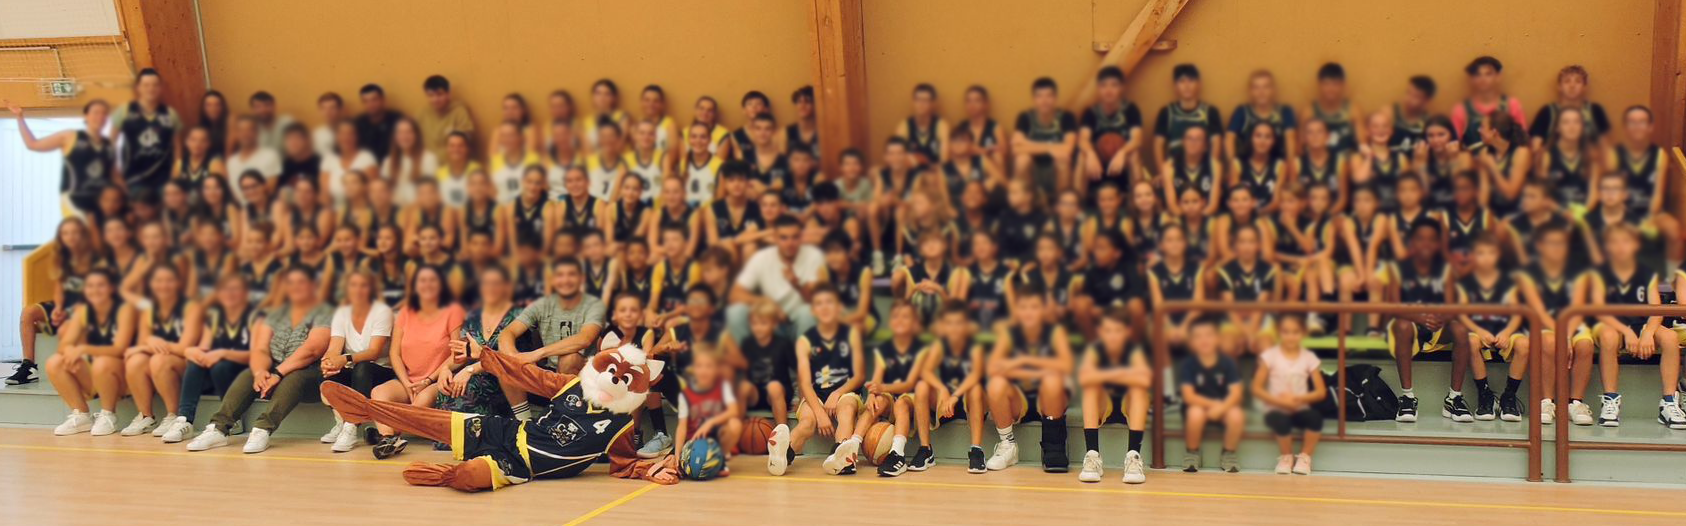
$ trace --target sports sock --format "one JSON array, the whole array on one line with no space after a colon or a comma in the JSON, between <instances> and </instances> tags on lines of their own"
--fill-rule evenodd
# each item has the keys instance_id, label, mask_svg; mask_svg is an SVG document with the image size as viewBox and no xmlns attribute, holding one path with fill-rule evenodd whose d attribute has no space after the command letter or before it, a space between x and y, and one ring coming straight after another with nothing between
<instances>
[{"instance_id":1,"label":"sports sock","mask_svg":"<svg viewBox=\"0 0 1686 526\"><path fill-rule=\"evenodd\" d=\"M1447 397L1448 399L1457 398L1461 398L1462 394L1460 390L1449 390Z\"/></svg>"},{"instance_id":2,"label":"sports sock","mask_svg":"<svg viewBox=\"0 0 1686 526\"><path fill-rule=\"evenodd\" d=\"M893 436L891 451L897 455L905 455L906 436Z\"/></svg>"},{"instance_id":3,"label":"sports sock","mask_svg":"<svg viewBox=\"0 0 1686 526\"><path fill-rule=\"evenodd\" d=\"M1404 388L1402 391L1402 395L1409 398L1416 398L1416 397L1412 388Z\"/></svg>"},{"instance_id":4,"label":"sports sock","mask_svg":"<svg viewBox=\"0 0 1686 526\"><path fill-rule=\"evenodd\" d=\"M531 405L527 402L524 401L511 407L516 419L523 422L531 420Z\"/></svg>"},{"instance_id":5,"label":"sports sock","mask_svg":"<svg viewBox=\"0 0 1686 526\"><path fill-rule=\"evenodd\" d=\"M862 443L863 439L862 435L858 434L854 434L849 437L845 442L852 442L857 444Z\"/></svg>"},{"instance_id":6,"label":"sports sock","mask_svg":"<svg viewBox=\"0 0 1686 526\"><path fill-rule=\"evenodd\" d=\"M1086 451L1099 452L1099 428L1085 428L1083 431Z\"/></svg>"},{"instance_id":7,"label":"sports sock","mask_svg":"<svg viewBox=\"0 0 1686 526\"><path fill-rule=\"evenodd\" d=\"M1619 399L1621 394L1613 392L1606 392L1602 394L1604 399Z\"/></svg>"},{"instance_id":8,"label":"sports sock","mask_svg":"<svg viewBox=\"0 0 1686 526\"><path fill-rule=\"evenodd\" d=\"M1131 430L1129 432L1129 451L1140 452L1141 446L1145 435L1145 431Z\"/></svg>"},{"instance_id":9,"label":"sports sock","mask_svg":"<svg viewBox=\"0 0 1686 526\"><path fill-rule=\"evenodd\" d=\"M667 430L664 414L659 408L655 410L647 410L645 415L655 433L666 434Z\"/></svg>"},{"instance_id":10,"label":"sports sock","mask_svg":"<svg viewBox=\"0 0 1686 526\"><path fill-rule=\"evenodd\" d=\"M1479 393L1491 393L1491 388L1487 379L1488 378L1475 378L1475 385Z\"/></svg>"},{"instance_id":11,"label":"sports sock","mask_svg":"<svg viewBox=\"0 0 1686 526\"><path fill-rule=\"evenodd\" d=\"M1013 429L1010 425L1009 427L999 428L996 430L1001 441L1010 443L1015 442L1015 437Z\"/></svg>"},{"instance_id":12,"label":"sports sock","mask_svg":"<svg viewBox=\"0 0 1686 526\"><path fill-rule=\"evenodd\" d=\"M1667 403L1671 404L1675 403L1676 395L1672 394L1668 395L1662 396L1662 400Z\"/></svg>"},{"instance_id":13,"label":"sports sock","mask_svg":"<svg viewBox=\"0 0 1686 526\"><path fill-rule=\"evenodd\" d=\"M1506 386L1504 392L1505 396L1514 396L1523 381L1518 378L1506 378Z\"/></svg>"}]
</instances>

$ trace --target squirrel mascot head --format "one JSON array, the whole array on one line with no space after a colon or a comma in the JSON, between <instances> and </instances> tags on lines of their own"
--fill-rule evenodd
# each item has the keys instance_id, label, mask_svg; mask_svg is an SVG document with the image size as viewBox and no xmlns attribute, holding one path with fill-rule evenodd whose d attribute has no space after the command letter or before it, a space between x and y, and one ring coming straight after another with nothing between
<instances>
[{"instance_id":1,"label":"squirrel mascot head","mask_svg":"<svg viewBox=\"0 0 1686 526\"><path fill-rule=\"evenodd\" d=\"M660 377L665 366L663 361L649 359L645 351L630 343L622 344L619 337L611 333L604 337L600 351L581 370L579 377L583 391L590 403L618 414L630 413L643 406L654 380Z\"/></svg>"}]
</instances>

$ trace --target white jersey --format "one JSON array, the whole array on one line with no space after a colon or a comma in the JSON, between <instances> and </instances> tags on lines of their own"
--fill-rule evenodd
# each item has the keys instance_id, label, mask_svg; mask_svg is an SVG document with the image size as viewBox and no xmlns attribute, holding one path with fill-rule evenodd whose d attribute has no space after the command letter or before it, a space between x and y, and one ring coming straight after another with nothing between
<instances>
[{"instance_id":1,"label":"white jersey","mask_svg":"<svg viewBox=\"0 0 1686 526\"><path fill-rule=\"evenodd\" d=\"M664 116L661 121L657 124L656 129L655 147L659 150L664 152L676 146L673 142L672 131L675 127L673 118Z\"/></svg>"},{"instance_id":2,"label":"white jersey","mask_svg":"<svg viewBox=\"0 0 1686 526\"><path fill-rule=\"evenodd\" d=\"M490 178L496 188L499 202L512 202L521 195L522 187L522 179L526 166L540 164L540 158L535 152L527 151L518 159L512 159L506 154L494 154L490 156Z\"/></svg>"},{"instance_id":3,"label":"white jersey","mask_svg":"<svg viewBox=\"0 0 1686 526\"><path fill-rule=\"evenodd\" d=\"M550 199L554 201L558 201L566 198L568 193L565 187L565 178L567 171L578 164L578 159L576 155L576 158L565 163L558 162L553 159L548 162L547 171L547 180Z\"/></svg>"},{"instance_id":4,"label":"white jersey","mask_svg":"<svg viewBox=\"0 0 1686 526\"><path fill-rule=\"evenodd\" d=\"M686 190L687 202L694 207L699 207L713 200L716 194L719 168L723 162L719 156L711 156L707 162L699 164L687 160L686 173Z\"/></svg>"},{"instance_id":5,"label":"white jersey","mask_svg":"<svg viewBox=\"0 0 1686 526\"><path fill-rule=\"evenodd\" d=\"M589 183L589 192L591 196L603 201L613 201L612 194L617 181L626 166L623 158L615 160L614 165L605 165L602 154L594 154L587 158L587 171Z\"/></svg>"},{"instance_id":6,"label":"white jersey","mask_svg":"<svg viewBox=\"0 0 1686 526\"><path fill-rule=\"evenodd\" d=\"M651 158L647 163L639 160L636 152L626 152L625 164L629 173L639 175L645 183L641 199L650 203L659 192L664 175L663 168L666 155L665 151L659 148L653 152Z\"/></svg>"}]
</instances>

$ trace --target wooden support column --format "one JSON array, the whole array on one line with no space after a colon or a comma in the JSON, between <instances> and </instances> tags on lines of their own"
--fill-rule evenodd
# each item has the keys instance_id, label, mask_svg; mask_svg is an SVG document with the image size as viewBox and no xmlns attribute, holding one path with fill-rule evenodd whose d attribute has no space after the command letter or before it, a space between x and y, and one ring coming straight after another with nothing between
<instances>
[{"instance_id":1,"label":"wooden support column","mask_svg":"<svg viewBox=\"0 0 1686 526\"><path fill-rule=\"evenodd\" d=\"M129 42L133 61L137 70L149 67L158 70L165 83L164 101L177 111L186 122L197 122L199 103L208 86L204 56L202 51L197 11L194 0L115 0L125 36ZM230 100L231 111L237 102Z\"/></svg>"},{"instance_id":2,"label":"wooden support column","mask_svg":"<svg viewBox=\"0 0 1686 526\"><path fill-rule=\"evenodd\" d=\"M1149 0L1096 67L1096 71L1110 65L1119 66L1128 74L1141 62L1177 16L1191 0ZM1094 75L1084 78L1082 89L1078 90L1070 106L1075 111L1080 111L1091 103L1095 95Z\"/></svg>"},{"instance_id":3,"label":"wooden support column","mask_svg":"<svg viewBox=\"0 0 1686 526\"><path fill-rule=\"evenodd\" d=\"M1681 146L1686 137L1686 75L1686 37L1686 12L1682 6L1683 0L1656 0L1653 21L1653 54L1649 105L1652 110L1656 125L1654 129L1656 142L1666 148ZM1686 167L1677 165L1665 173L1670 174L1668 187L1673 195L1667 196L1667 207L1679 218L1686 209L1686 185L1680 171Z\"/></svg>"},{"instance_id":4,"label":"wooden support column","mask_svg":"<svg viewBox=\"0 0 1686 526\"><path fill-rule=\"evenodd\" d=\"M841 152L850 147L866 147L869 143L862 0L812 0L812 16L810 28L817 116L823 167L835 175Z\"/></svg>"}]
</instances>

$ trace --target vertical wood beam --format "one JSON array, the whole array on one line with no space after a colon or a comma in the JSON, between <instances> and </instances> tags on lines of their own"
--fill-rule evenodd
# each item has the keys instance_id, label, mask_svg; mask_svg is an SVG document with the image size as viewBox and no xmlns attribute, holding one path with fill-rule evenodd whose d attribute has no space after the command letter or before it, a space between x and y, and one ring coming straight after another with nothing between
<instances>
[{"instance_id":1,"label":"vertical wood beam","mask_svg":"<svg viewBox=\"0 0 1686 526\"><path fill-rule=\"evenodd\" d=\"M823 167L834 175L841 152L850 147L863 147L869 143L866 72L862 7L863 0L812 0L812 13L810 29L818 129Z\"/></svg>"},{"instance_id":2,"label":"vertical wood beam","mask_svg":"<svg viewBox=\"0 0 1686 526\"><path fill-rule=\"evenodd\" d=\"M1653 31L1653 55L1649 105L1655 120L1655 141L1666 148L1680 146L1686 137L1686 75L1686 38L1682 37L1686 29L1686 11L1682 7L1683 0L1655 0ZM1682 217L1680 213L1686 209L1686 185L1680 184L1681 178L1672 170L1664 169L1671 195L1666 198L1667 208L1674 212L1675 217ZM1680 169L1686 166L1675 166Z\"/></svg>"},{"instance_id":3,"label":"vertical wood beam","mask_svg":"<svg viewBox=\"0 0 1686 526\"><path fill-rule=\"evenodd\" d=\"M1096 67L1096 71L1110 65L1117 65L1128 74L1141 62L1180 12L1192 0L1149 0ZM1094 75L1089 75L1084 81L1082 89L1078 90L1070 106L1076 112L1092 103L1096 88Z\"/></svg>"},{"instance_id":4,"label":"vertical wood beam","mask_svg":"<svg viewBox=\"0 0 1686 526\"><path fill-rule=\"evenodd\" d=\"M197 123L200 99L208 89L205 61L201 46L196 0L115 0L125 36L129 42L133 61L137 69L150 67L158 70L165 82L164 100L181 115L185 122Z\"/></svg>"}]
</instances>

